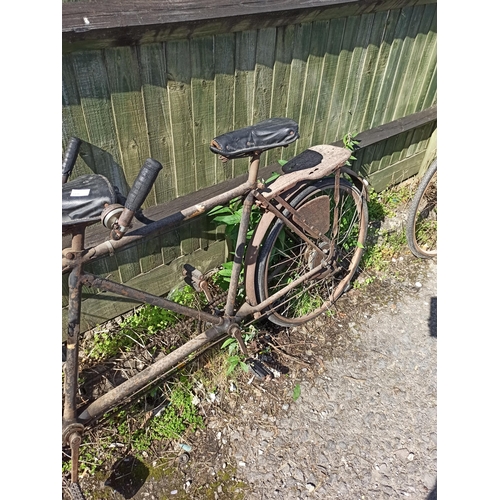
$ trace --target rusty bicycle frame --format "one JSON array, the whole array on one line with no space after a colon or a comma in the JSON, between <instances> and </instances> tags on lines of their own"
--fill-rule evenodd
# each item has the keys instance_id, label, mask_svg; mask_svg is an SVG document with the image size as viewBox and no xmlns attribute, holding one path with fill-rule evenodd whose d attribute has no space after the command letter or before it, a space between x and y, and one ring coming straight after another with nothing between
<instances>
[{"instance_id":1,"label":"rusty bicycle frame","mask_svg":"<svg viewBox=\"0 0 500 500\"><path fill-rule=\"evenodd\" d=\"M64 372L62 435L63 444L69 445L71 452L71 483L77 486L79 450L85 425L102 415L117 404L144 388L184 360L187 356L224 335L231 335L236 338L243 353L249 356L241 335L239 325L243 319L251 315L258 317L278 299L319 272L327 270L332 266L324 259L300 277L260 303L256 303L254 293L252 298L253 276L248 286L250 298L236 311L235 304L240 273L243 267L254 265L259 249L246 244L246 236L250 221L250 213L253 205L258 204L270 218L278 218L302 239L322 254L327 253L312 241L308 235L321 238L321 225L314 213L314 207L307 213L294 209L287 200L305 185L333 173L335 177L335 196L338 204L338 187L341 174L347 174L366 197L365 184L354 172L344 165L352 153L347 149L326 145L309 148L295 159L302 157L303 168L280 176L276 181L267 186L258 181L258 175L261 151L251 152L248 180L240 186L126 234L136 210L125 207L113 225L109 239L91 248L85 248L85 231L87 224L76 224L66 228L64 234L71 234L71 246L63 250L62 263L63 271L68 272L69 294L67 339ZM237 197L244 197L243 212L239 228L229 289L223 315L216 315L176 303L170 300L89 273L84 270L85 264L98 258L103 257L156 233L172 229L184 221L194 218ZM82 289L84 285L130 298L136 301L160 307L211 324L209 328L134 376L92 402L79 414L77 408L78 370L78 358ZM136 209L142 204L154 182L154 178L136 204ZM286 209L293 216L294 224L281 211ZM71 159L74 165L78 148ZM68 180L63 173L63 184Z\"/></svg>"}]
</instances>

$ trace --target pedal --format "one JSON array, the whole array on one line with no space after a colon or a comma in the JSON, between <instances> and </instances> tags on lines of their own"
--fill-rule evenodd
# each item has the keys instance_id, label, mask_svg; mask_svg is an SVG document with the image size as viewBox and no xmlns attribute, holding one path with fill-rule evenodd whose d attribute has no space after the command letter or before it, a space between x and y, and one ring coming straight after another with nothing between
<instances>
[{"instance_id":1,"label":"pedal","mask_svg":"<svg viewBox=\"0 0 500 500\"><path fill-rule=\"evenodd\" d=\"M283 365L276 360L272 355L265 353L261 353L257 355L257 359L265 364L271 372L272 371L274 376L277 377L281 376L281 374L285 374L289 372L289 368Z\"/></svg>"},{"instance_id":2,"label":"pedal","mask_svg":"<svg viewBox=\"0 0 500 500\"><path fill-rule=\"evenodd\" d=\"M85 500L85 498L82 492L78 483L71 483L69 489L69 490L72 500Z\"/></svg>"},{"instance_id":3,"label":"pedal","mask_svg":"<svg viewBox=\"0 0 500 500\"><path fill-rule=\"evenodd\" d=\"M189 264L186 264L182 267L184 268L182 273L184 277L184 281L194 289L195 291L204 293L209 303L213 300L209 289L208 284L203 274L196 268Z\"/></svg>"},{"instance_id":4,"label":"pedal","mask_svg":"<svg viewBox=\"0 0 500 500\"><path fill-rule=\"evenodd\" d=\"M274 378L274 374L263 365L259 360L251 358L247 358L245 362L259 379L267 379L269 380Z\"/></svg>"}]
</instances>

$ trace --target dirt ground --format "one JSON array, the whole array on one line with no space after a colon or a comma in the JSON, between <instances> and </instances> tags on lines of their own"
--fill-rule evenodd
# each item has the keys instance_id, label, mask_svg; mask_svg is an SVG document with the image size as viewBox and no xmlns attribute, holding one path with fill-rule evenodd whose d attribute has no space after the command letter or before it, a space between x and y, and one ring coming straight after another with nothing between
<instances>
[{"instance_id":1,"label":"dirt ground","mask_svg":"<svg viewBox=\"0 0 500 500\"><path fill-rule=\"evenodd\" d=\"M184 437L182 441L166 443L143 454L143 460L116 449L116 461L113 466L80 480L87 499L263 499L272 498L289 499L306 498L353 499L406 498L429 500L437 497L436 351L437 347L437 261L418 261L408 253L393 262L384 279L349 291L336 304L334 316L321 318L301 328L260 330L262 341L272 338L273 354L283 374L267 382L240 371L224 388L201 400L199 406L206 428Z\"/></svg>"}]
</instances>

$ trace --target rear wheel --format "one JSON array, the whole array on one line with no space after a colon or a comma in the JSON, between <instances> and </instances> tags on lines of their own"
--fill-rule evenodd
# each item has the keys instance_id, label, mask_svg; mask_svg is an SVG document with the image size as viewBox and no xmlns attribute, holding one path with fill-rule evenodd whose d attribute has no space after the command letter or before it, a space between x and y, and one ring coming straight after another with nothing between
<instances>
[{"instance_id":1,"label":"rear wheel","mask_svg":"<svg viewBox=\"0 0 500 500\"><path fill-rule=\"evenodd\" d=\"M335 179L325 178L306 187L289 202L306 220L314 219L313 226L323 234L324 238L315 238L305 231L318 248L313 248L277 218L270 226L258 255L256 268L257 296L258 301L262 302L319 265L325 265L319 271L275 301L271 307L271 312L267 311L272 322L282 326L291 326L305 323L325 311L343 292L352 278L361 259L367 231L368 212L366 201L357 188L345 179L340 179L338 213L338 231L334 237L334 207ZM293 221L292 215L285 211L288 218Z\"/></svg>"},{"instance_id":2,"label":"rear wheel","mask_svg":"<svg viewBox=\"0 0 500 500\"><path fill-rule=\"evenodd\" d=\"M422 179L418 187L410 206L406 228L407 241L411 251L416 257L424 259L431 258L437 255L437 158L432 163Z\"/></svg>"}]
</instances>

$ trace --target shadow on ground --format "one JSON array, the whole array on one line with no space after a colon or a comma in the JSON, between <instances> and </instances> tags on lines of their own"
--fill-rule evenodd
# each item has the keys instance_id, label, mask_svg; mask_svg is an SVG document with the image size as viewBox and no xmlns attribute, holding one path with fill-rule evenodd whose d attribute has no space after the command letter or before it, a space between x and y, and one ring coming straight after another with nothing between
<instances>
[{"instance_id":1,"label":"shadow on ground","mask_svg":"<svg viewBox=\"0 0 500 500\"><path fill-rule=\"evenodd\" d=\"M124 499L132 499L144 484L148 478L149 472L148 468L139 460L135 456L128 455L115 463L110 477L106 480L105 485L111 488L122 495Z\"/></svg>"},{"instance_id":2,"label":"shadow on ground","mask_svg":"<svg viewBox=\"0 0 500 500\"><path fill-rule=\"evenodd\" d=\"M431 297L430 308L429 318L428 321L430 336L436 338L437 338L437 297Z\"/></svg>"},{"instance_id":3,"label":"shadow on ground","mask_svg":"<svg viewBox=\"0 0 500 500\"><path fill-rule=\"evenodd\" d=\"M430 493L427 498L427 500L437 500L437 481L433 489Z\"/></svg>"}]
</instances>

